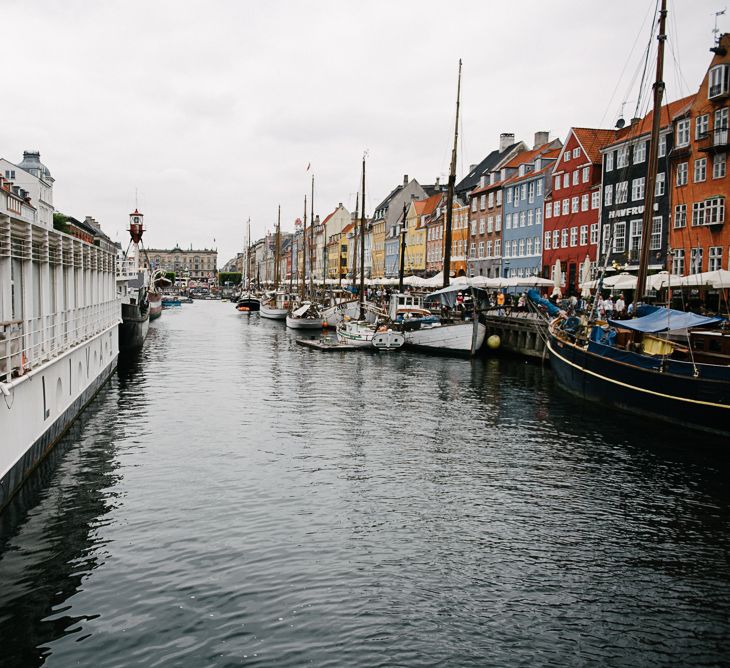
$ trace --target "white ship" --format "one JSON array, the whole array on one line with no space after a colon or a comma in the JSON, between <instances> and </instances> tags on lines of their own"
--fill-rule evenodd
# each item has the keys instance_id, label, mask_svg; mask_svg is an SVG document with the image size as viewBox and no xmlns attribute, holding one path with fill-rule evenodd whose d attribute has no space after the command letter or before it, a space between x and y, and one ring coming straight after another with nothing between
<instances>
[{"instance_id":1,"label":"white ship","mask_svg":"<svg viewBox=\"0 0 730 668\"><path fill-rule=\"evenodd\" d=\"M0 509L4 507L34 468L51 449L116 368L118 355L118 329L121 311L115 278L116 248L96 225L70 219L63 223L66 233L54 229L52 193L53 179L36 152L26 152L19 166L0 159L0 435Z\"/></svg>"}]
</instances>

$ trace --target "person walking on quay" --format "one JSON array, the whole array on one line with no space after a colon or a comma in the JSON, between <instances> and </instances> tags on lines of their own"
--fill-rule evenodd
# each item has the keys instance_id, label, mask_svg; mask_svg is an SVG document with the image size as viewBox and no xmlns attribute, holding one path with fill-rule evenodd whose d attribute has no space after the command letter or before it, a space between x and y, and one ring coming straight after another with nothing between
<instances>
[{"instance_id":1,"label":"person walking on quay","mask_svg":"<svg viewBox=\"0 0 730 668\"><path fill-rule=\"evenodd\" d=\"M624 318L625 314L625 309L626 307L623 294L620 294L618 298L615 303L615 308L616 318Z\"/></svg>"},{"instance_id":2,"label":"person walking on quay","mask_svg":"<svg viewBox=\"0 0 730 668\"><path fill-rule=\"evenodd\" d=\"M497 295L497 299L496 301L498 309L498 315L502 316L504 315L504 311L505 297L504 292L500 291Z\"/></svg>"},{"instance_id":3,"label":"person walking on quay","mask_svg":"<svg viewBox=\"0 0 730 668\"><path fill-rule=\"evenodd\" d=\"M614 303L612 299L610 294L604 301L604 308L607 319L612 318L614 310Z\"/></svg>"}]
</instances>

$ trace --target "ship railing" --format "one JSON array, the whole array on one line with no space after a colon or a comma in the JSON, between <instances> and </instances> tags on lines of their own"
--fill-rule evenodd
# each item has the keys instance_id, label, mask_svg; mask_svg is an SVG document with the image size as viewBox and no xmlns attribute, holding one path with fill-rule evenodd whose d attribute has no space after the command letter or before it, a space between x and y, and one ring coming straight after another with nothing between
<instances>
[{"instance_id":1,"label":"ship railing","mask_svg":"<svg viewBox=\"0 0 730 668\"><path fill-rule=\"evenodd\" d=\"M67 350L121 322L121 301L116 299L92 305L74 308L40 317L18 320L0 322L0 382L5 382L30 370L58 356Z\"/></svg>"}]
</instances>

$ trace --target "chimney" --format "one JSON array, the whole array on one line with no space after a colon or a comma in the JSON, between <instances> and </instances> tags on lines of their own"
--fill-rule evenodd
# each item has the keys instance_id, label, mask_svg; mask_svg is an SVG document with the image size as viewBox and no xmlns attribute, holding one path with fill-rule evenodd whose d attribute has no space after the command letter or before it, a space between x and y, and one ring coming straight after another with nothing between
<instances>
[{"instance_id":1,"label":"chimney","mask_svg":"<svg viewBox=\"0 0 730 668\"><path fill-rule=\"evenodd\" d=\"M500 133L500 152L505 150L506 148L515 143L514 140L515 136L514 133Z\"/></svg>"},{"instance_id":2,"label":"chimney","mask_svg":"<svg viewBox=\"0 0 730 668\"><path fill-rule=\"evenodd\" d=\"M406 187L409 181L408 176L409 175L405 174L403 180L403 186Z\"/></svg>"},{"instance_id":3,"label":"chimney","mask_svg":"<svg viewBox=\"0 0 730 668\"><path fill-rule=\"evenodd\" d=\"M439 189L440 183L440 177L436 177L435 182L435 188L438 189Z\"/></svg>"},{"instance_id":4,"label":"chimney","mask_svg":"<svg viewBox=\"0 0 730 668\"><path fill-rule=\"evenodd\" d=\"M338 208L341 208L339 209L343 208L343 206L342 202L339 202L338 204Z\"/></svg>"},{"instance_id":5,"label":"chimney","mask_svg":"<svg viewBox=\"0 0 730 668\"><path fill-rule=\"evenodd\" d=\"M469 168L469 172L473 172L477 165L475 164L470 164Z\"/></svg>"},{"instance_id":6,"label":"chimney","mask_svg":"<svg viewBox=\"0 0 730 668\"><path fill-rule=\"evenodd\" d=\"M549 142L549 131L536 131L534 137L534 143L533 150L541 147Z\"/></svg>"}]
</instances>

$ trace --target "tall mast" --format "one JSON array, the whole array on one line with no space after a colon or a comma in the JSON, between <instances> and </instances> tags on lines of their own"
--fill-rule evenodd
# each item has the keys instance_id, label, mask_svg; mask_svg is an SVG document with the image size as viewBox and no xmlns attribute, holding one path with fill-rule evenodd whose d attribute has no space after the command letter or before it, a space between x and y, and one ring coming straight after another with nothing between
<instances>
[{"instance_id":1,"label":"tall mast","mask_svg":"<svg viewBox=\"0 0 730 668\"><path fill-rule=\"evenodd\" d=\"M658 151L659 135L661 124L661 112L662 100L665 84L663 80L664 50L666 39L665 28L667 12L666 0L662 0L659 17L658 50L655 82L653 86L654 98L652 129L650 144L649 158L641 241L640 258L635 299L636 304L645 296L650 242L653 224L653 214L655 195L655 187L658 164Z\"/></svg>"},{"instance_id":2,"label":"tall mast","mask_svg":"<svg viewBox=\"0 0 730 668\"><path fill-rule=\"evenodd\" d=\"M359 288L360 308L360 312L359 316L360 320L364 320L365 316L364 299L364 265L365 251L364 247L365 231L365 154L362 161L362 200L360 230L360 284Z\"/></svg>"},{"instance_id":3,"label":"tall mast","mask_svg":"<svg viewBox=\"0 0 730 668\"><path fill-rule=\"evenodd\" d=\"M306 285L306 234L307 212L307 197L305 194L304 199L304 213L303 222L302 245L302 265L301 288L301 301L305 301Z\"/></svg>"},{"instance_id":4,"label":"tall mast","mask_svg":"<svg viewBox=\"0 0 730 668\"><path fill-rule=\"evenodd\" d=\"M355 223L353 227L353 246L352 279L352 284L353 292L356 286L357 264L357 221L359 217L359 192L356 195L356 200Z\"/></svg>"},{"instance_id":5,"label":"tall mast","mask_svg":"<svg viewBox=\"0 0 730 668\"><path fill-rule=\"evenodd\" d=\"M246 266L247 264L246 273L246 281L245 283L247 292L250 292L250 216L247 223L247 231L246 254Z\"/></svg>"},{"instance_id":6,"label":"tall mast","mask_svg":"<svg viewBox=\"0 0 730 668\"><path fill-rule=\"evenodd\" d=\"M407 205L404 202L402 216L403 219L401 233L401 248L399 270L399 285L398 289L402 294L403 290L404 270L405 262L406 240Z\"/></svg>"},{"instance_id":7,"label":"tall mast","mask_svg":"<svg viewBox=\"0 0 730 668\"><path fill-rule=\"evenodd\" d=\"M279 204L278 209L277 225L276 229L275 246L274 279L274 284L273 288L276 292L279 283L280 267L281 254L280 251L280 227L281 207Z\"/></svg>"},{"instance_id":8,"label":"tall mast","mask_svg":"<svg viewBox=\"0 0 730 668\"><path fill-rule=\"evenodd\" d=\"M452 226L453 204L456 173L457 147L459 116L460 100L460 89L462 62L460 58L458 73L455 128L454 139L450 168L447 193L446 228L444 240L443 273L443 288L449 287L450 279L451 247L452 243Z\"/></svg>"},{"instance_id":9,"label":"tall mast","mask_svg":"<svg viewBox=\"0 0 730 668\"><path fill-rule=\"evenodd\" d=\"M314 259L313 255L314 235L314 208L313 204L314 198L314 174L312 175L311 190L311 195L310 204L311 208L310 225L309 259L310 269L310 299L314 299L313 274L314 267L313 263Z\"/></svg>"}]
</instances>

